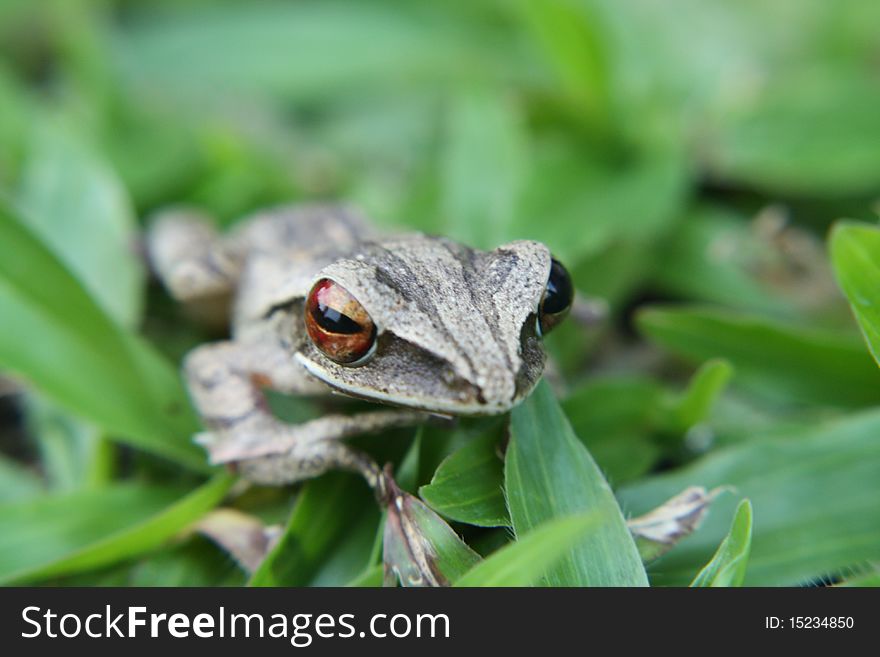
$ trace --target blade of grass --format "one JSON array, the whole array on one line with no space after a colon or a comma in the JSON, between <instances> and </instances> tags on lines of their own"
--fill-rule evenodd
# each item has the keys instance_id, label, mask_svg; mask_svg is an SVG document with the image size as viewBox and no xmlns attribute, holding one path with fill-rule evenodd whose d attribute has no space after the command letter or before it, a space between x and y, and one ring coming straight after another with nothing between
<instances>
[{"instance_id":1,"label":"blade of grass","mask_svg":"<svg viewBox=\"0 0 880 657\"><path fill-rule=\"evenodd\" d=\"M654 341L687 360L700 362L719 357L729 360L737 371L737 380L772 398L825 405L859 406L875 404L880 400L880 373L871 361L856 336L838 332L820 331L768 320L764 318L721 310L698 308L652 308L639 312L638 323L640 330Z\"/></svg>"},{"instance_id":2,"label":"blade of grass","mask_svg":"<svg viewBox=\"0 0 880 657\"><path fill-rule=\"evenodd\" d=\"M700 570L691 584L692 587L736 587L741 586L745 577L751 545L752 523L752 508L749 500L742 500L737 508L730 530L724 539L710 562Z\"/></svg>"},{"instance_id":3,"label":"blade of grass","mask_svg":"<svg viewBox=\"0 0 880 657\"><path fill-rule=\"evenodd\" d=\"M700 422L705 420L733 374L733 369L729 362L722 359L713 359L702 364L694 374L685 391L670 401L666 409L665 428L672 433L681 434Z\"/></svg>"},{"instance_id":4,"label":"blade of grass","mask_svg":"<svg viewBox=\"0 0 880 657\"><path fill-rule=\"evenodd\" d=\"M39 390L64 407L92 421L113 437L194 468L206 470L205 457L189 439L198 427L178 375L149 344L115 324L98 306L58 259L16 217L12 209L0 199L0 316L6 318L0 337L0 366L26 379Z\"/></svg>"},{"instance_id":5,"label":"blade of grass","mask_svg":"<svg viewBox=\"0 0 880 657\"><path fill-rule=\"evenodd\" d=\"M869 350L876 361L880 364L880 228L872 225L849 222L838 222L832 231L830 239L830 252L837 279L851 305Z\"/></svg>"},{"instance_id":6,"label":"blade of grass","mask_svg":"<svg viewBox=\"0 0 880 657\"><path fill-rule=\"evenodd\" d=\"M308 584L326 561L333 547L343 539L362 515L375 509L375 503L367 492L361 479L346 473L331 473L305 484L300 492L282 537L250 579L249 586L304 586Z\"/></svg>"},{"instance_id":7,"label":"blade of grass","mask_svg":"<svg viewBox=\"0 0 880 657\"><path fill-rule=\"evenodd\" d=\"M0 507L0 583L46 580L50 577L86 571L147 552L162 544L220 502L233 482L233 477L223 474L181 497L181 491L175 488L122 484L104 488L99 491L83 491L63 496L46 497L25 504Z\"/></svg>"},{"instance_id":8,"label":"blade of grass","mask_svg":"<svg viewBox=\"0 0 880 657\"><path fill-rule=\"evenodd\" d=\"M435 511L452 520L485 527L510 526L510 521L503 495L503 463L498 454L499 426L493 426L486 433L477 437L448 457L441 463L429 484L419 489L419 494Z\"/></svg>"},{"instance_id":9,"label":"blade of grass","mask_svg":"<svg viewBox=\"0 0 880 657\"><path fill-rule=\"evenodd\" d=\"M27 423L31 435L35 437L39 450L41 467L53 492L69 491L106 481L106 477L98 476L104 464L100 456L105 442L96 428L38 395L33 393L23 395L23 407L26 411Z\"/></svg>"},{"instance_id":10,"label":"blade of grass","mask_svg":"<svg viewBox=\"0 0 880 657\"><path fill-rule=\"evenodd\" d=\"M738 495L719 496L699 530L654 564L651 582L666 585L687 585L697 570L707 563L729 529L727 521L739 499L748 498L758 511L754 524L746 586L798 585L880 558L880 512L876 501L880 498L880 479L877 475L877 464L880 460L880 412L872 411L806 428L757 434L744 443L717 450L683 468L637 482L617 491L622 504L630 515L642 514L688 486L699 485L711 490L720 486L732 487Z\"/></svg>"},{"instance_id":11,"label":"blade of grass","mask_svg":"<svg viewBox=\"0 0 880 657\"><path fill-rule=\"evenodd\" d=\"M649 471L660 455L660 451L651 434L655 427L664 393L663 388L655 381L646 376L598 376L576 390L561 404L576 436L582 441L606 477L616 485L632 480Z\"/></svg>"},{"instance_id":12,"label":"blade of grass","mask_svg":"<svg viewBox=\"0 0 880 657\"><path fill-rule=\"evenodd\" d=\"M538 584L546 570L552 566L567 553L582 535L597 524L597 519L592 513L579 516L551 520L529 531L514 542L507 545L480 562L454 583L455 587L513 587L530 586Z\"/></svg>"},{"instance_id":13,"label":"blade of grass","mask_svg":"<svg viewBox=\"0 0 880 657\"><path fill-rule=\"evenodd\" d=\"M505 481L507 500L514 529L518 537L551 519L589 512L596 514L598 529L582 539L547 575L547 582L552 586L635 586L648 584L645 572L633 539L626 526L620 509L605 479L582 443L577 439L547 383L542 381L529 398L511 413L511 437L506 456Z\"/></svg>"},{"instance_id":14,"label":"blade of grass","mask_svg":"<svg viewBox=\"0 0 880 657\"><path fill-rule=\"evenodd\" d=\"M402 91L412 94L415 88L434 89L439 79L454 86L485 76L488 71L506 70L517 74L517 51L506 47L503 33L486 42L485 34L441 11L423 11L417 6L385 6L381 3L299 3L292 5L254 5L216 6L198 11L149 12L114 35L111 57L123 81L134 88L159 89L168 96L197 101L206 97L218 99L218 91L237 90L253 97L290 98L315 101L380 93L386 95Z\"/></svg>"},{"instance_id":15,"label":"blade of grass","mask_svg":"<svg viewBox=\"0 0 880 657\"><path fill-rule=\"evenodd\" d=\"M37 122L17 198L24 210L21 217L79 280L102 309L118 324L132 329L141 319L144 296L144 266L134 254L137 237L137 226L130 202L122 185L113 172L82 140L44 117ZM44 402L33 405L41 412L31 418L39 427L34 432L44 458L49 465L49 477L55 487L70 490L78 486L98 483L106 478L100 468L98 455L106 455L112 448L93 425Z\"/></svg>"},{"instance_id":16,"label":"blade of grass","mask_svg":"<svg viewBox=\"0 0 880 657\"><path fill-rule=\"evenodd\" d=\"M873 194L880 184L880 151L874 146L880 139L880 122L872 108L880 102L880 93L875 85L859 71L844 69L828 74L782 76L778 84L769 85L766 92L757 96L743 111L732 112L723 123L711 149L708 165L715 174L729 180L778 195L836 198Z\"/></svg>"},{"instance_id":17,"label":"blade of grass","mask_svg":"<svg viewBox=\"0 0 880 657\"><path fill-rule=\"evenodd\" d=\"M372 566L366 569L359 575L346 584L347 587L381 587L383 583L383 567L381 564Z\"/></svg>"},{"instance_id":18,"label":"blade of grass","mask_svg":"<svg viewBox=\"0 0 880 657\"><path fill-rule=\"evenodd\" d=\"M836 585L837 586L851 588L866 587L875 588L880 587L880 571L874 570L875 571L853 576Z\"/></svg>"},{"instance_id":19,"label":"blade of grass","mask_svg":"<svg viewBox=\"0 0 880 657\"><path fill-rule=\"evenodd\" d=\"M768 262L777 264L781 257L773 242L761 235L745 217L720 207L706 206L689 212L658 248L661 254L652 273L652 284L674 298L685 298L698 302L717 304L775 317L797 316L795 299L785 294L768 270Z\"/></svg>"},{"instance_id":20,"label":"blade of grass","mask_svg":"<svg viewBox=\"0 0 880 657\"><path fill-rule=\"evenodd\" d=\"M522 0L514 4L530 31L539 50L559 79L562 87L577 110L577 114L591 129L603 136L611 124L612 97L607 48L598 14L588 3L576 3L564 0Z\"/></svg>"},{"instance_id":21,"label":"blade of grass","mask_svg":"<svg viewBox=\"0 0 880 657\"><path fill-rule=\"evenodd\" d=\"M143 301L144 273L140 260L134 256L137 227L129 201L120 182L106 165L80 141L57 127L47 126L44 120L34 139L21 185L19 201L24 210L23 217L45 245L51 249L84 286L95 300L114 321L126 327L133 327L140 319Z\"/></svg>"}]
</instances>

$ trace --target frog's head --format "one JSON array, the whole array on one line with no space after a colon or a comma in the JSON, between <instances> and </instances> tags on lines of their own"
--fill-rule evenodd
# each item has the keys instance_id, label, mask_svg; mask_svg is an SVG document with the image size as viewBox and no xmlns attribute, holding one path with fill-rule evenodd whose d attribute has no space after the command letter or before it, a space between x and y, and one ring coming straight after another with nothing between
<instances>
[{"instance_id":1,"label":"frog's head","mask_svg":"<svg viewBox=\"0 0 880 657\"><path fill-rule=\"evenodd\" d=\"M324 268L313 281L304 305L306 334L295 356L311 374L338 391L351 396L443 414L482 415L504 413L528 395L542 375L545 359L541 336L563 319L572 302L573 288L567 272L542 243L520 240L487 252L474 250L446 239L417 235L365 244L359 251Z\"/></svg>"}]
</instances>

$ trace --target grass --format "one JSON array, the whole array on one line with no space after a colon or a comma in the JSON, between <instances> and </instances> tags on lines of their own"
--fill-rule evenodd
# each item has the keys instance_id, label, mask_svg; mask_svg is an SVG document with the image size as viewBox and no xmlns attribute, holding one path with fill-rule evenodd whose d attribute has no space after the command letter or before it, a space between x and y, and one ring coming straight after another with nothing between
<instances>
[{"instance_id":1,"label":"grass","mask_svg":"<svg viewBox=\"0 0 880 657\"><path fill-rule=\"evenodd\" d=\"M426 546L449 584L788 585L873 582L880 557L880 457L877 283L880 269L880 118L876 63L880 5L869 0L750 2L727 0L527 0L226 2L8 0L0 4L0 582L97 585L378 585L383 555L402 576L418 578L418 546ZM554 375L508 418L424 427L355 441L397 471L410 524L379 510L362 481L338 472L292 488L247 488L210 468L190 438L199 426L176 371L184 352L221 336L175 306L146 270L139 252L141 228L155 210L174 204L201 206L223 227L267 204L337 198L360 206L384 229L440 233L485 249L519 238L542 240L569 267L579 291L608 301L608 320L588 331L569 321L547 338ZM726 487L697 531L656 561L643 564L623 521L693 486ZM199 519L219 506L236 509L281 532L275 548L252 576L197 530ZM274 399L273 408L284 417L316 413L309 402Z\"/></svg>"}]
</instances>

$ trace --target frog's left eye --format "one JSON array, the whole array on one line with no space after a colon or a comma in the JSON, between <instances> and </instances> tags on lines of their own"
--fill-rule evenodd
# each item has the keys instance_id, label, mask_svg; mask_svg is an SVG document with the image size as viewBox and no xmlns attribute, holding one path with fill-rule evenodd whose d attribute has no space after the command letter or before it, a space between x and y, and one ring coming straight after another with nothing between
<instances>
[{"instance_id":1,"label":"frog's left eye","mask_svg":"<svg viewBox=\"0 0 880 657\"><path fill-rule=\"evenodd\" d=\"M345 288L331 280L325 278L317 281L308 294L305 311L305 323L307 332L314 345L331 360L343 365L360 365L367 361L375 351L377 332L375 324L365 309Z\"/></svg>"},{"instance_id":2,"label":"frog's left eye","mask_svg":"<svg viewBox=\"0 0 880 657\"><path fill-rule=\"evenodd\" d=\"M538 327L541 335L548 333L566 317L572 305L574 294L574 288L569 274L565 267L554 258L551 262L550 272L540 304L538 318Z\"/></svg>"}]
</instances>

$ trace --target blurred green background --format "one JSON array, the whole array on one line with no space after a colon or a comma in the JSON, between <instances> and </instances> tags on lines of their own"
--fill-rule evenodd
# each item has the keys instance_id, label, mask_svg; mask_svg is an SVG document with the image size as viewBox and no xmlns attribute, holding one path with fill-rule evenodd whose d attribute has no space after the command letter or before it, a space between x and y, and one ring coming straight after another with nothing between
<instances>
[{"instance_id":1,"label":"blurred green background","mask_svg":"<svg viewBox=\"0 0 880 657\"><path fill-rule=\"evenodd\" d=\"M0 382L0 581L136 584L244 583L243 572L208 540L182 531L223 499L231 482L220 476L205 482L202 453L187 441L196 426L174 368L185 350L214 335L179 310L147 275L140 255L139 226L153 211L171 204L200 205L225 225L266 204L312 199L342 199L360 206L383 227L428 230L486 249L515 238L542 239L569 268L580 292L608 299L611 317L596 331L567 323L548 340L558 366L556 388L572 426L608 477L626 513L643 512L691 484L736 488L716 502L704 528L648 570L654 583L688 583L725 535L738 499L750 497L756 519L747 584L839 582L870 572L880 557L880 419L880 377L836 282L824 240L832 223L843 217L875 223L880 191L880 4L871 0L336 0L279 2L0 0L0 368L11 375ZM302 532L300 567L281 584L346 583L373 564L377 516L364 486L340 474L308 485L302 493L254 489L234 499L236 508L283 525L296 498L288 532ZM429 482L440 460L462 445L468 424L451 435L422 436L410 487ZM476 529L486 517L446 514L476 550L487 553L510 538L505 529ZM400 460L412 433L393 440L387 459ZM324 532L315 536L309 518L322 518Z\"/></svg>"}]
</instances>

